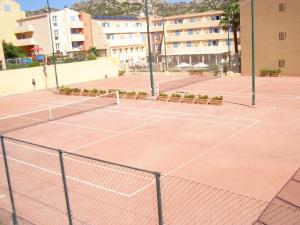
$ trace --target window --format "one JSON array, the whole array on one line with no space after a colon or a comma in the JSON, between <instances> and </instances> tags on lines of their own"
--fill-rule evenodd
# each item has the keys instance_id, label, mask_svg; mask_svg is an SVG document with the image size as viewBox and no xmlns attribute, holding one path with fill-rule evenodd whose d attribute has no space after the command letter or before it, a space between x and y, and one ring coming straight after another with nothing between
<instances>
[{"instance_id":1,"label":"window","mask_svg":"<svg viewBox=\"0 0 300 225\"><path fill-rule=\"evenodd\" d=\"M7 12L11 11L11 9L10 5L6 4L4 4L4 11Z\"/></svg>"},{"instance_id":2,"label":"window","mask_svg":"<svg viewBox=\"0 0 300 225\"><path fill-rule=\"evenodd\" d=\"M179 47L179 43L178 42L174 42L173 44L173 48L178 48Z\"/></svg>"},{"instance_id":3,"label":"window","mask_svg":"<svg viewBox=\"0 0 300 225\"><path fill-rule=\"evenodd\" d=\"M279 35L279 40L285 40L286 38L286 32L280 32Z\"/></svg>"},{"instance_id":4,"label":"window","mask_svg":"<svg viewBox=\"0 0 300 225\"><path fill-rule=\"evenodd\" d=\"M285 3L280 3L279 6L279 12L283 12L287 10L286 9L287 4Z\"/></svg>"},{"instance_id":5,"label":"window","mask_svg":"<svg viewBox=\"0 0 300 225\"><path fill-rule=\"evenodd\" d=\"M114 40L114 34L107 34L107 39L110 40Z\"/></svg>"},{"instance_id":6,"label":"window","mask_svg":"<svg viewBox=\"0 0 300 225\"><path fill-rule=\"evenodd\" d=\"M102 22L102 27L110 27L110 23L104 22L103 24Z\"/></svg>"},{"instance_id":7,"label":"window","mask_svg":"<svg viewBox=\"0 0 300 225\"><path fill-rule=\"evenodd\" d=\"M143 43L145 41L145 37L144 34L140 34L140 37Z\"/></svg>"},{"instance_id":8,"label":"window","mask_svg":"<svg viewBox=\"0 0 300 225\"><path fill-rule=\"evenodd\" d=\"M189 35L192 35L193 33L193 29L189 29L188 32Z\"/></svg>"},{"instance_id":9,"label":"window","mask_svg":"<svg viewBox=\"0 0 300 225\"><path fill-rule=\"evenodd\" d=\"M219 40L209 40L208 42L208 46L218 46L219 44Z\"/></svg>"},{"instance_id":10,"label":"window","mask_svg":"<svg viewBox=\"0 0 300 225\"><path fill-rule=\"evenodd\" d=\"M142 27L142 23L136 23L137 28L138 27Z\"/></svg>"},{"instance_id":11,"label":"window","mask_svg":"<svg viewBox=\"0 0 300 225\"><path fill-rule=\"evenodd\" d=\"M57 16L52 16L52 20L53 22L57 22Z\"/></svg>"},{"instance_id":12,"label":"window","mask_svg":"<svg viewBox=\"0 0 300 225\"><path fill-rule=\"evenodd\" d=\"M211 21L212 21L216 20L215 16L210 16Z\"/></svg>"},{"instance_id":13,"label":"window","mask_svg":"<svg viewBox=\"0 0 300 225\"><path fill-rule=\"evenodd\" d=\"M217 20L221 20L221 16L215 16L216 21Z\"/></svg>"},{"instance_id":14,"label":"window","mask_svg":"<svg viewBox=\"0 0 300 225\"><path fill-rule=\"evenodd\" d=\"M59 50L60 48L60 44L58 43L55 44L56 50Z\"/></svg>"},{"instance_id":15,"label":"window","mask_svg":"<svg viewBox=\"0 0 300 225\"><path fill-rule=\"evenodd\" d=\"M129 39L132 39L132 34L128 34Z\"/></svg>"},{"instance_id":16,"label":"window","mask_svg":"<svg viewBox=\"0 0 300 225\"><path fill-rule=\"evenodd\" d=\"M125 27L128 27L128 23L125 23Z\"/></svg>"},{"instance_id":17,"label":"window","mask_svg":"<svg viewBox=\"0 0 300 225\"><path fill-rule=\"evenodd\" d=\"M176 24L183 24L183 19L178 19L173 22Z\"/></svg>"},{"instance_id":18,"label":"window","mask_svg":"<svg viewBox=\"0 0 300 225\"><path fill-rule=\"evenodd\" d=\"M175 36L180 36L180 31L178 30L175 31Z\"/></svg>"},{"instance_id":19,"label":"window","mask_svg":"<svg viewBox=\"0 0 300 225\"><path fill-rule=\"evenodd\" d=\"M125 53L129 52L128 51L128 48L125 48Z\"/></svg>"},{"instance_id":20,"label":"window","mask_svg":"<svg viewBox=\"0 0 300 225\"><path fill-rule=\"evenodd\" d=\"M190 41L188 41L186 46L188 47L192 47L192 42Z\"/></svg>"},{"instance_id":21,"label":"window","mask_svg":"<svg viewBox=\"0 0 300 225\"><path fill-rule=\"evenodd\" d=\"M58 34L58 30L54 30L54 34L55 40L58 40L59 39Z\"/></svg>"},{"instance_id":22,"label":"window","mask_svg":"<svg viewBox=\"0 0 300 225\"><path fill-rule=\"evenodd\" d=\"M77 21L76 20L76 18L73 14L71 17L70 15L70 20L73 22Z\"/></svg>"},{"instance_id":23,"label":"window","mask_svg":"<svg viewBox=\"0 0 300 225\"><path fill-rule=\"evenodd\" d=\"M195 17L191 17L193 18L190 18L190 22L193 23L195 22Z\"/></svg>"},{"instance_id":24,"label":"window","mask_svg":"<svg viewBox=\"0 0 300 225\"><path fill-rule=\"evenodd\" d=\"M279 60L279 67L281 68L285 67L285 60L281 60L283 59Z\"/></svg>"},{"instance_id":25,"label":"window","mask_svg":"<svg viewBox=\"0 0 300 225\"><path fill-rule=\"evenodd\" d=\"M116 49L113 49L113 54L116 55L117 51Z\"/></svg>"},{"instance_id":26,"label":"window","mask_svg":"<svg viewBox=\"0 0 300 225\"><path fill-rule=\"evenodd\" d=\"M133 48L130 48L130 52L133 53Z\"/></svg>"}]
</instances>

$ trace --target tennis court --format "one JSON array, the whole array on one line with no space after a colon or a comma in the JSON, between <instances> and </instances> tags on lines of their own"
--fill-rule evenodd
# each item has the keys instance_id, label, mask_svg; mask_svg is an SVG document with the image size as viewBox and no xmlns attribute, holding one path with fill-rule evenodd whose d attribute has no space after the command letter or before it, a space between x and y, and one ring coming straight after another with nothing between
<instances>
[{"instance_id":1,"label":"tennis court","mask_svg":"<svg viewBox=\"0 0 300 225\"><path fill-rule=\"evenodd\" d=\"M127 170L116 165L112 166L89 159L84 161L77 154L151 171L161 172L162 178L166 180L172 176L185 179L269 202L300 165L300 144L298 140L300 133L300 81L296 78L258 79L258 104L255 108L246 106L250 101L248 77L227 77L205 80L170 91L220 95L225 96L225 104L221 107L159 102L157 101L120 99L120 105L115 97L107 96L93 98L89 97L56 95L48 91L31 92L21 95L2 97L0 101L2 122L0 126L3 131L11 131L4 135L9 137L7 145L9 149L8 162L16 174L24 174L14 184L14 189L22 193L34 193L34 197L54 207L53 214L41 211L33 216L42 218L48 215L55 219L55 224L64 224L57 214L64 205L63 192L57 190L64 187L54 185L60 178L58 155L50 149L34 147L24 142L29 142L69 152L65 154L64 159L69 187L72 191L71 200L79 204L72 204L73 210L78 217L77 224L93 223L88 220L100 221L99 214L93 211L102 209L106 216L104 224L118 224L110 222L122 216L121 211L110 211L109 202L124 208L140 200L140 204L131 205L131 210L140 212L131 216L125 224L131 224L139 218L140 224L154 224L153 219L157 210L155 198L155 175L143 171ZM97 81L97 88L125 88L117 85L135 78L122 77L120 79ZM41 205L37 203L28 209L26 201L20 193L18 208L24 209L22 215L32 215ZM145 89L143 81L148 77L137 77L135 88ZM0 201L9 208L8 194L5 191ZM96 205L101 198L106 204ZM171 204L180 203L175 198ZM25 128L15 130L16 126ZM29 123L35 126L26 127ZM14 139L26 141L19 142ZM170 224L183 224L179 222ZM25 171L32 176L26 175Z\"/></svg>"}]
</instances>

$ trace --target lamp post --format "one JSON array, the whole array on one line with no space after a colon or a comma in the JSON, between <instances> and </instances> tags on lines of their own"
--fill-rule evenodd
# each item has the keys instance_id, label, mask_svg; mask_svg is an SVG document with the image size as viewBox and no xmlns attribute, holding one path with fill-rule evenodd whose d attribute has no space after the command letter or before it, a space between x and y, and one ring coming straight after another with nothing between
<instances>
[{"instance_id":1,"label":"lamp post","mask_svg":"<svg viewBox=\"0 0 300 225\"><path fill-rule=\"evenodd\" d=\"M151 90L151 94L153 97L155 93L154 88L153 72L152 57L151 44L150 40L150 36L149 19L148 4L148 0L145 0L145 6L147 26L147 31L148 47L148 54L149 66L150 74Z\"/></svg>"},{"instance_id":2,"label":"lamp post","mask_svg":"<svg viewBox=\"0 0 300 225\"><path fill-rule=\"evenodd\" d=\"M59 90L58 78L57 74L56 59L54 51L54 44L52 30L51 18L50 13L50 9L49 0L47 0L48 14L49 23L50 27L50 35L51 39L52 51L53 62L55 74L56 84L56 89Z\"/></svg>"},{"instance_id":3,"label":"lamp post","mask_svg":"<svg viewBox=\"0 0 300 225\"><path fill-rule=\"evenodd\" d=\"M255 105L256 103L255 83L255 48L254 50L255 46L254 25L254 0L251 0L251 26L252 44L252 105Z\"/></svg>"}]
</instances>

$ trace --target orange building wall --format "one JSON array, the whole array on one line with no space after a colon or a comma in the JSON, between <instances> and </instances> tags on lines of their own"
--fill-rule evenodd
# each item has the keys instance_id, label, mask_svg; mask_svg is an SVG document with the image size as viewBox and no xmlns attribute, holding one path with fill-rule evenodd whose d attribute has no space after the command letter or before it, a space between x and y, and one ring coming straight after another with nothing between
<instances>
[{"instance_id":1,"label":"orange building wall","mask_svg":"<svg viewBox=\"0 0 300 225\"><path fill-rule=\"evenodd\" d=\"M92 28L91 27L91 15L83 12L80 13L80 18L81 20L84 24L83 33L85 37L85 40L83 44L83 50L87 50L93 46Z\"/></svg>"}]
</instances>

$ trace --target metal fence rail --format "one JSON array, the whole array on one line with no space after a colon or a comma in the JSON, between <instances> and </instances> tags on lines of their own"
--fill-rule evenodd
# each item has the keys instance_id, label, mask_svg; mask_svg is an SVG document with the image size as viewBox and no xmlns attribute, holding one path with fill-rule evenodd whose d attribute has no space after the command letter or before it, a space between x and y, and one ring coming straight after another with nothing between
<instances>
[{"instance_id":1,"label":"metal fence rail","mask_svg":"<svg viewBox=\"0 0 300 225\"><path fill-rule=\"evenodd\" d=\"M237 224L250 225L256 220L267 204L261 201L179 178L170 176L162 176L158 173L91 158L6 137L1 137L0 151L0 220L6 220L5 224L46 224L74 224L128 225L140 224L147 225L161 225L165 224L172 225L209 224Z\"/></svg>"}]
</instances>

